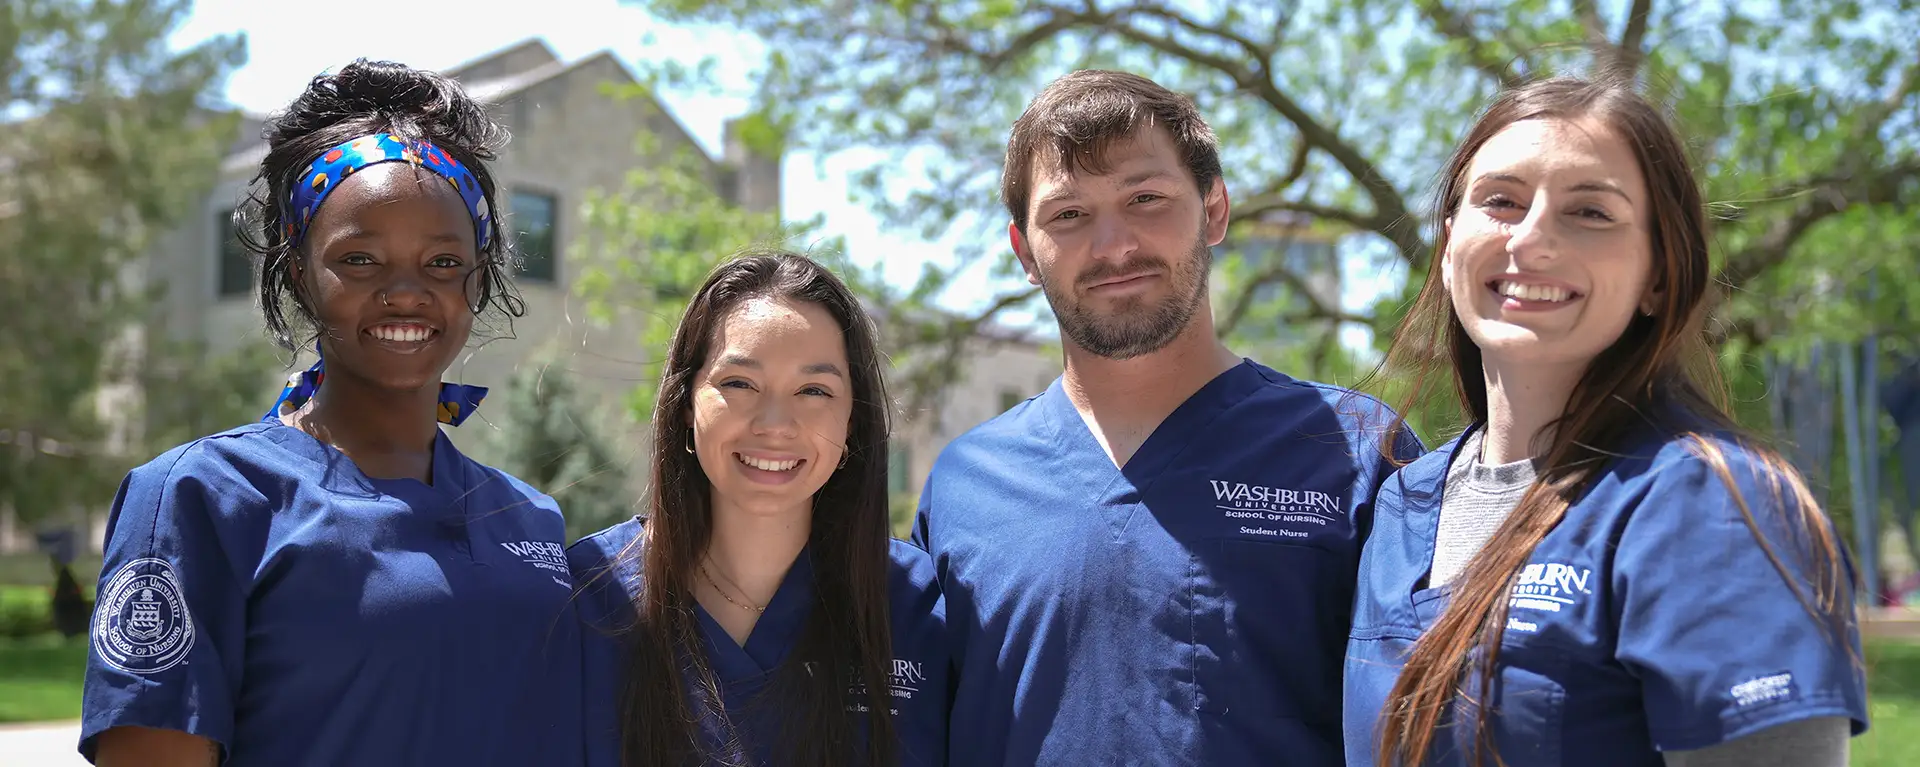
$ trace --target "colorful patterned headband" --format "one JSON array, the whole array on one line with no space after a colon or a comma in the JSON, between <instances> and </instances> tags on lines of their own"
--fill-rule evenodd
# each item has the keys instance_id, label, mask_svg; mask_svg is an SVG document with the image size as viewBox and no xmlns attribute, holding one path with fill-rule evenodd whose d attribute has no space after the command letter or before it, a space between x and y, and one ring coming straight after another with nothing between
<instances>
[{"instance_id":1,"label":"colorful patterned headband","mask_svg":"<svg viewBox=\"0 0 1920 767\"><path fill-rule=\"evenodd\" d=\"M356 138L326 150L303 171L290 191L282 217L285 239L295 245L303 238L310 220L326 197L354 172L371 165L399 161L434 172L447 180L464 201L475 226L478 248L488 247L491 234L491 211L480 184L470 171L442 149L428 142L409 143L391 134L381 133Z\"/></svg>"},{"instance_id":2,"label":"colorful patterned headband","mask_svg":"<svg viewBox=\"0 0 1920 767\"><path fill-rule=\"evenodd\" d=\"M488 391L486 387L442 382L439 391L437 413L438 422L458 427L478 408ZM314 395L324 378L324 357L306 371L290 376L281 393L262 420L276 419L283 410L294 410L303 406Z\"/></svg>"}]
</instances>

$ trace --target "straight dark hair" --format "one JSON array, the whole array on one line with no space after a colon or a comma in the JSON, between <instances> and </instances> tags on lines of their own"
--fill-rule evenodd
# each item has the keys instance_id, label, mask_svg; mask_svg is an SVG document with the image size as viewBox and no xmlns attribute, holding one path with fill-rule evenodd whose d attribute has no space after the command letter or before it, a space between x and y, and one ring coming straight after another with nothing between
<instances>
[{"instance_id":1,"label":"straight dark hair","mask_svg":"<svg viewBox=\"0 0 1920 767\"><path fill-rule=\"evenodd\" d=\"M897 751L889 702L891 659L888 576L890 530L886 479L891 412L874 328L859 301L840 279L810 258L783 251L758 251L718 265L689 304L668 349L653 417L652 483L643 535L619 557L637 562L642 579L621 719L622 763L628 767L678 767L731 762L726 753L713 753L703 745L702 723L720 723L732 743L740 741L722 708L717 680L703 651L694 610L693 570L712 540L711 484L695 456L682 448L692 440L692 384L709 359L716 330L741 303L759 297L814 303L832 315L844 333L853 397L845 463L815 495L809 542L817 598L797 644L774 673L777 677L755 705L773 705L783 718L776 750L790 766L892 765ZM848 690L863 687L869 691L866 745L860 747L859 714L848 712Z\"/></svg>"},{"instance_id":2,"label":"straight dark hair","mask_svg":"<svg viewBox=\"0 0 1920 767\"><path fill-rule=\"evenodd\" d=\"M1167 129L1185 165L1203 195L1222 174L1217 138L1191 99L1136 74L1103 70L1080 70L1057 78L1036 95L1012 126L1005 156L1001 196L1011 218L1023 235L1027 230L1033 168L1042 151L1047 152L1059 167L1098 175L1107 172L1106 151L1114 144L1136 137L1141 130L1157 126Z\"/></svg>"},{"instance_id":3,"label":"straight dark hair","mask_svg":"<svg viewBox=\"0 0 1920 767\"><path fill-rule=\"evenodd\" d=\"M1853 614L1840 598L1850 580L1834 532L1795 468L1738 426L1727 412L1727 390L1703 330L1712 280L1705 203L1681 139L1662 114L1623 81L1555 78L1528 83L1502 92L1469 131L1445 168L1434 203L1438 242L1426 282L1396 333L1383 368L1408 387L1395 430L1407 428L1404 414L1435 401L1431 386L1449 380L1459 405L1475 423L1486 423L1489 410L1482 355L1459 319L1443 281L1441 264L1474 156L1490 139L1517 121L1595 119L1621 138L1634 153L1649 192L1651 273L1660 301L1651 315L1635 314L1619 339L1593 359L1551 428L1552 434L1537 480L1455 582L1449 604L1431 629L1416 642L1380 719L1377 766L1421 765L1456 705L1472 712L1471 742L1462 747L1470 764L1497 757L1487 723L1493 712L1484 703L1493 688L1512 583L1541 541L1562 521L1569 507L1599 479L1631 435L1650 426L1687 443L1731 491L1750 532L1808 612L1829 629L1838 647ZM1755 458L1770 493L1760 500L1743 497L1721 445L1730 441ZM1755 518L1755 502L1765 513L1792 515L1780 522L1795 540L1769 543ZM1779 555L1773 543L1790 544L1811 594ZM1480 693L1478 702L1467 694L1469 679Z\"/></svg>"}]
</instances>

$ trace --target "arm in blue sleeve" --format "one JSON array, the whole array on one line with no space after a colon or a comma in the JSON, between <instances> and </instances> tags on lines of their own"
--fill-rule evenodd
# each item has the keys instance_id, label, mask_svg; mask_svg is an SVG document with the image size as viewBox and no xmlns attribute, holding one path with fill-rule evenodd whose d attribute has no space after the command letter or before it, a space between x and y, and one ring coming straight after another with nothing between
<instances>
[{"instance_id":1,"label":"arm in blue sleeve","mask_svg":"<svg viewBox=\"0 0 1920 767\"><path fill-rule=\"evenodd\" d=\"M230 748L245 632L244 589L222 543L219 505L247 502L253 488L234 483L237 474L207 453L187 446L131 472L122 483L110 515L83 687L82 754L92 760L100 734L119 726L135 726L184 732Z\"/></svg>"},{"instance_id":2,"label":"arm in blue sleeve","mask_svg":"<svg viewBox=\"0 0 1920 767\"><path fill-rule=\"evenodd\" d=\"M1616 658L1641 680L1643 704L1653 742L1663 751L1702 749L1785 723L1817 717L1852 719L1858 732L1867 724L1859 634L1851 607L1851 590L1842 582L1835 614L1818 608L1808 567L1811 532L1783 478L1753 455L1732 444L1719 443L1736 488L1731 488L1707 460L1691 455L1655 463L1656 478L1621 532L1611 575L1618 634ZM1751 516L1751 524L1736 499L1736 490Z\"/></svg>"}]
</instances>

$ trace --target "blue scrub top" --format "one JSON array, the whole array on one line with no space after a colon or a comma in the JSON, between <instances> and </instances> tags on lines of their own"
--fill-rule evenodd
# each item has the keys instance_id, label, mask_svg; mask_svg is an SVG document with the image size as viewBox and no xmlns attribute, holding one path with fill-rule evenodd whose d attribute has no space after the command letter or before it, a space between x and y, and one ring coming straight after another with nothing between
<instances>
[{"instance_id":1,"label":"blue scrub top","mask_svg":"<svg viewBox=\"0 0 1920 767\"><path fill-rule=\"evenodd\" d=\"M1360 545L1371 522L1370 498L1392 468L1380 449L1393 417L1384 404L1342 389L1295 380L1248 360L1215 378L1168 415L1122 470L1117 470L1056 381L1047 391L963 435L943 450L923 491L913 539L932 553L948 607L957 665L949 758L955 765L1096 764L1340 765L1340 674ZM1397 446L1409 458L1421 449L1410 436Z\"/></svg>"},{"instance_id":2,"label":"blue scrub top","mask_svg":"<svg viewBox=\"0 0 1920 767\"><path fill-rule=\"evenodd\" d=\"M1544 767L1662 765L1660 751L1704 749L1780 723L1814 717L1850 717L1857 735L1867 724L1859 635L1850 620L1842 637L1812 617L1759 545L1724 482L1687 440L1646 431L1635 436L1536 549L1518 577L1502 646L1489 726L1505 763ZM1426 588L1448 465L1462 440L1457 439L1396 473L1376 502L1376 530L1365 548L1346 672L1347 759L1351 765L1374 765L1380 712L1416 637L1433 625L1452 587ZM1789 526L1784 504L1792 503L1757 457L1729 439L1713 438L1769 546L1790 569L1800 564L1807 531ZM1436 735L1432 767L1465 764L1464 734L1442 729ZM1813 591L1796 568L1801 594ZM1841 592L1842 605L1851 605L1851 589Z\"/></svg>"},{"instance_id":3,"label":"blue scrub top","mask_svg":"<svg viewBox=\"0 0 1920 767\"><path fill-rule=\"evenodd\" d=\"M643 520L632 519L580 540L568 549L568 558L581 589L579 613L583 620L586 751L589 767L617 767L620 763L620 718L629 633L637 620L634 605L642 585L637 556L625 550L641 537ZM945 643L945 611L928 555L903 541L890 541L889 606L893 650L891 696L901 764L934 767L945 764L949 659ZM783 707L756 700L800 637L814 601L814 577L809 551L802 550L742 647L701 606L694 605L704 654L721 687L722 705L746 747L745 763L765 767L781 764L774 754ZM862 691L848 694L848 710L856 710L863 729L869 698ZM713 722L702 722L710 749L720 749L725 733Z\"/></svg>"},{"instance_id":4,"label":"blue scrub top","mask_svg":"<svg viewBox=\"0 0 1920 767\"><path fill-rule=\"evenodd\" d=\"M465 458L442 433L435 440L431 486L412 479L370 479L342 454L294 427L262 421L173 448L125 477L110 517L84 690L81 752L92 760L98 734L116 726L139 726L188 732L226 745L227 765L575 764L580 760L578 624L571 612L562 516L552 500L516 479Z\"/></svg>"}]
</instances>

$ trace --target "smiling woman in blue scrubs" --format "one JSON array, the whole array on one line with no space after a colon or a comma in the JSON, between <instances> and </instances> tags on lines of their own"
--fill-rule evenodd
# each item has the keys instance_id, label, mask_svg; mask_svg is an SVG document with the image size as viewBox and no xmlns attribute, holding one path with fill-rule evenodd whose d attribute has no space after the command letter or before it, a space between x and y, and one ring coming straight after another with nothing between
<instances>
[{"instance_id":1,"label":"smiling woman in blue scrubs","mask_svg":"<svg viewBox=\"0 0 1920 767\"><path fill-rule=\"evenodd\" d=\"M315 337L324 363L296 377L263 421L186 443L129 473L110 517L86 677L81 752L100 765L565 765L579 761L578 643L560 514L550 497L458 453L436 421L458 425L485 390L440 382L483 310L518 317L522 308L505 277L511 266L492 209L494 185L485 165L505 136L454 82L392 63L358 61L321 78L266 126L266 151L241 234L264 257L260 295L268 331L290 350Z\"/></svg>"},{"instance_id":2,"label":"smiling woman in blue scrubs","mask_svg":"<svg viewBox=\"0 0 1920 767\"><path fill-rule=\"evenodd\" d=\"M1865 729L1864 687L1849 565L1829 523L1789 464L1734 427L1703 328L1712 273L1703 199L1680 138L1642 98L1620 84L1547 79L1502 94L1470 132L1446 169L1436 201L1441 240L1435 266L1397 337L1386 371L1410 373L1416 399L1435 380L1451 385L1474 421L1465 434L1393 475L1376 498L1376 527L1364 550L1345 678L1348 763L1355 766L1505 764L1534 767L1664 765L1844 765L1849 736Z\"/></svg>"},{"instance_id":3,"label":"smiling woman in blue scrubs","mask_svg":"<svg viewBox=\"0 0 1920 767\"><path fill-rule=\"evenodd\" d=\"M587 754L594 767L707 764L790 765L936 765L944 763L948 657L943 644L944 616L928 555L889 536L886 484L889 407L874 331L859 302L838 279L812 260L783 252L740 257L718 266L690 303L668 351L655 411L650 513L579 541L567 553L584 593Z\"/></svg>"}]
</instances>

